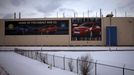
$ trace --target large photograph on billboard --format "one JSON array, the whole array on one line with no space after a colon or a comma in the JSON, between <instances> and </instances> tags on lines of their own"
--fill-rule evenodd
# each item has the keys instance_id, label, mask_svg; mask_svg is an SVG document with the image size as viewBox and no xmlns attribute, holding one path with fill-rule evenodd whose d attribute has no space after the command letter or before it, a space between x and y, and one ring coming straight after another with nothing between
<instances>
[{"instance_id":1,"label":"large photograph on billboard","mask_svg":"<svg viewBox=\"0 0 134 75\"><path fill-rule=\"evenodd\" d=\"M101 40L101 18L72 18L71 21L71 40L77 41L86 40L84 41L89 40Z\"/></svg>"},{"instance_id":2,"label":"large photograph on billboard","mask_svg":"<svg viewBox=\"0 0 134 75\"><path fill-rule=\"evenodd\" d=\"M5 21L5 35L65 35L69 34L69 20L38 20L34 21Z\"/></svg>"}]
</instances>

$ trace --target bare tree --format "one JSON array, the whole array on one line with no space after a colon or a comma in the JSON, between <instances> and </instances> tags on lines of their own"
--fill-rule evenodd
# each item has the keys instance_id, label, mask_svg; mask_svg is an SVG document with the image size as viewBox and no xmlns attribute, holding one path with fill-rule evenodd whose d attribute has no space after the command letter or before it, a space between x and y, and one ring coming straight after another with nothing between
<instances>
[{"instance_id":1,"label":"bare tree","mask_svg":"<svg viewBox=\"0 0 134 75\"><path fill-rule=\"evenodd\" d=\"M71 58L68 63L69 69L72 73L74 67L73 65L73 61L72 58Z\"/></svg>"},{"instance_id":2,"label":"bare tree","mask_svg":"<svg viewBox=\"0 0 134 75\"><path fill-rule=\"evenodd\" d=\"M90 73L92 62L91 64L92 59L91 59L90 55L84 55L86 56L81 56L79 64L80 66L80 70L82 74L83 75L89 75L89 71Z\"/></svg>"}]
</instances>

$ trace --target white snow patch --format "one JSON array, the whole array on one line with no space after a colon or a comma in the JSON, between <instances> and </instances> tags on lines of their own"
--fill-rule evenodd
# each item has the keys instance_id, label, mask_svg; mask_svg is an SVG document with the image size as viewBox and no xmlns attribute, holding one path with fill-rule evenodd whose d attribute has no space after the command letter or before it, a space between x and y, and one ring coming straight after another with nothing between
<instances>
[{"instance_id":1,"label":"white snow patch","mask_svg":"<svg viewBox=\"0 0 134 75\"><path fill-rule=\"evenodd\" d=\"M64 57L64 56L70 58L76 59L81 57L82 56L87 55L85 54L90 54L91 55L91 59L93 59L95 63L95 61L96 61L100 63L112 65L122 67L125 65L126 68L129 68L134 69L134 63L133 65L134 59L133 60L134 54L134 52L126 52L128 51L122 52L110 52L112 51L104 52L65 52L61 51L63 52L43 52L51 55L54 55Z\"/></svg>"},{"instance_id":2,"label":"white snow patch","mask_svg":"<svg viewBox=\"0 0 134 75\"><path fill-rule=\"evenodd\" d=\"M0 52L0 66L1 64L10 75L77 75L77 74L67 71L59 69L53 67L51 71L48 67L49 66L45 64L35 60L29 58L24 56L22 56L13 52Z\"/></svg>"}]
</instances>

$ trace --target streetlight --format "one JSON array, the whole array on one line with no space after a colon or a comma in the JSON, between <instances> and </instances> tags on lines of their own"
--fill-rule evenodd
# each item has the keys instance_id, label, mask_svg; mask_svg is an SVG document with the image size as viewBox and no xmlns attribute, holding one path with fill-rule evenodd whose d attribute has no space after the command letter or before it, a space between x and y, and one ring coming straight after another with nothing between
<instances>
[{"instance_id":1,"label":"streetlight","mask_svg":"<svg viewBox=\"0 0 134 75\"><path fill-rule=\"evenodd\" d=\"M108 38L108 45L111 46L111 40L110 42L111 38L111 34L110 36L111 32L110 31L112 30L108 30L108 35L109 33ZM111 14L107 14L106 17L109 17L110 21L110 28L112 23L111 19L113 16L112 11Z\"/></svg>"},{"instance_id":2,"label":"streetlight","mask_svg":"<svg viewBox=\"0 0 134 75\"><path fill-rule=\"evenodd\" d=\"M106 17L109 17L110 21L110 27L111 25L111 19L113 16L112 11L111 14L107 14Z\"/></svg>"}]
</instances>

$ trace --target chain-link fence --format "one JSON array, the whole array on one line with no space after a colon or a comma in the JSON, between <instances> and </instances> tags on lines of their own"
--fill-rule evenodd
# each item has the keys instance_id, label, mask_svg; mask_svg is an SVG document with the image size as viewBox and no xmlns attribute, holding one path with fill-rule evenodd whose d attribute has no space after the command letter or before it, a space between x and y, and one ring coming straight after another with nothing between
<instances>
[{"instance_id":1,"label":"chain-link fence","mask_svg":"<svg viewBox=\"0 0 134 75\"><path fill-rule=\"evenodd\" d=\"M130 69L128 68L122 67L111 65L100 63L92 61L84 61L80 59L76 59L68 58L64 56L63 57L61 56L52 55L40 52L41 51L36 51L32 50L34 51L30 50L31 51L25 50L18 50L18 49L14 51L17 53L25 56L39 61L46 64L51 65L54 67L60 68L61 69L70 71L76 73L80 75L82 75L80 63L81 65L81 62L86 62L91 65L89 67L90 72L89 70L89 75L110 75L108 74L117 75L134 75L134 69Z\"/></svg>"}]
</instances>

